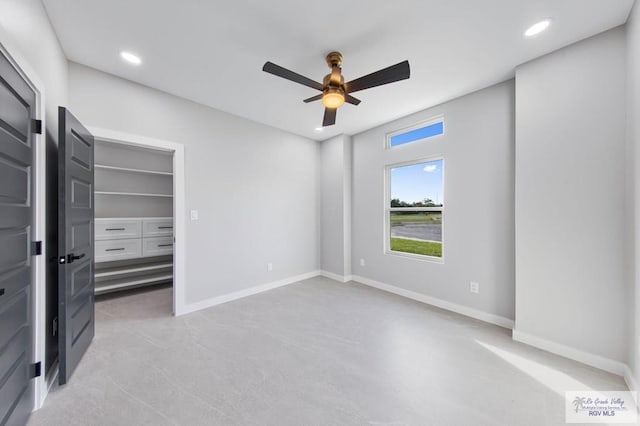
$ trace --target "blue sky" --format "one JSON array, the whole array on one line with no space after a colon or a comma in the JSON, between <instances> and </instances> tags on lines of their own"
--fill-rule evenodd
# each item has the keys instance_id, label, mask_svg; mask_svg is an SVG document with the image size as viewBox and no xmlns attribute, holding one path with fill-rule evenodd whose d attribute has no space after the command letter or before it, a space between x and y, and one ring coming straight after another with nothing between
<instances>
[{"instance_id":1,"label":"blue sky","mask_svg":"<svg viewBox=\"0 0 640 426\"><path fill-rule=\"evenodd\" d=\"M439 135L444 133L444 125L443 121L435 123L421 128L416 129L403 133L395 135L390 138L390 146L392 147L400 145L417 141Z\"/></svg>"},{"instance_id":2,"label":"blue sky","mask_svg":"<svg viewBox=\"0 0 640 426\"><path fill-rule=\"evenodd\" d=\"M402 166L391 169L391 199L397 198L401 201L412 202L421 201L428 198L438 203L443 203L443 167L443 159L405 166Z\"/></svg>"}]
</instances>

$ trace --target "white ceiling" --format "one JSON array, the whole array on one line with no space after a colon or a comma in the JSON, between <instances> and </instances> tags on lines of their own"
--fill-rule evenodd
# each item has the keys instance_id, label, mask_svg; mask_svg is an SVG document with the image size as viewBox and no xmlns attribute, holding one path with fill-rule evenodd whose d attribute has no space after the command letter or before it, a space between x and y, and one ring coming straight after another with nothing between
<instances>
[{"instance_id":1,"label":"white ceiling","mask_svg":"<svg viewBox=\"0 0 640 426\"><path fill-rule=\"evenodd\" d=\"M340 133L353 134L504 80L514 75L514 66L566 45L624 23L634 0L375 0L309 2L297 0L42 0L67 56L73 61L225 111L320 141ZM268 60L318 81L328 72L324 56L334 49L344 54L343 73L347 81L407 59L411 66L411 79L357 93L362 102L359 106L345 105L338 110L337 124L320 132L314 130L322 122L323 108L321 103L304 104L302 100L319 92L260 71ZM548 31L532 39L524 39L523 33L527 27L544 17L553 17L553 23ZM121 50L136 52L143 60L141 67L132 67L118 57Z\"/></svg>"}]
</instances>

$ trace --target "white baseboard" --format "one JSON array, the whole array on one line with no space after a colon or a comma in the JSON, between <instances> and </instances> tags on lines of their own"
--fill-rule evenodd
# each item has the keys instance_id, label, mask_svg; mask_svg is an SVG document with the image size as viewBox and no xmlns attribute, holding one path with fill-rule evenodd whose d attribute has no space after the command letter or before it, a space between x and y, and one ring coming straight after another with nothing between
<instances>
[{"instance_id":1,"label":"white baseboard","mask_svg":"<svg viewBox=\"0 0 640 426\"><path fill-rule=\"evenodd\" d=\"M342 276L328 271L322 270L320 272L319 270L319 275L329 278L342 283L345 283L352 280L352 275L348 275Z\"/></svg>"},{"instance_id":2,"label":"white baseboard","mask_svg":"<svg viewBox=\"0 0 640 426\"><path fill-rule=\"evenodd\" d=\"M253 295L280 287L284 286L320 275L320 271L313 271L308 273L307 273L268 283L263 284L235 292L215 297L194 303L186 304L180 312L175 316L183 315L228 302Z\"/></svg>"},{"instance_id":3,"label":"white baseboard","mask_svg":"<svg viewBox=\"0 0 640 426\"><path fill-rule=\"evenodd\" d=\"M554 342L526 333L513 329L513 340L550 352L563 357L577 361L582 363L623 377L627 380L627 370L630 378L631 376L629 367L624 363L564 345Z\"/></svg>"},{"instance_id":4,"label":"white baseboard","mask_svg":"<svg viewBox=\"0 0 640 426\"><path fill-rule=\"evenodd\" d=\"M353 281L372 287L437 307L499 326L504 328L511 329L514 327L514 321L508 318L496 315L440 299L415 292L356 275L352 276Z\"/></svg>"}]
</instances>

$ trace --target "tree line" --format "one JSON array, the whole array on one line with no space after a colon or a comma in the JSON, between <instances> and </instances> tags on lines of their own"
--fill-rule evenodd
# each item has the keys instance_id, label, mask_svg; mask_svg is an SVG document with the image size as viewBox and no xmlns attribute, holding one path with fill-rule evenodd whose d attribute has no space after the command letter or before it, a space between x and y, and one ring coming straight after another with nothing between
<instances>
[{"instance_id":1,"label":"tree line","mask_svg":"<svg viewBox=\"0 0 640 426\"><path fill-rule=\"evenodd\" d=\"M442 203L436 204L433 200L426 198L424 200L410 203L405 201L401 201L398 197L391 200L391 207L442 207L443 205Z\"/></svg>"}]
</instances>

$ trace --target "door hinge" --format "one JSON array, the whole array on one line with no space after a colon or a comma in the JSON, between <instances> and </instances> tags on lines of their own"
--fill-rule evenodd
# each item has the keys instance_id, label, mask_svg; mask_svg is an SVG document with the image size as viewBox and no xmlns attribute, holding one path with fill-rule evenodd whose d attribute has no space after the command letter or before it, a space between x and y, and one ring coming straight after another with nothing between
<instances>
[{"instance_id":1,"label":"door hinge","mask_svg":"<svg viewBox=\"0 0 640 426\"><path fill-rule=\"evenodd\" d=\"M36 134L42 134L42 120L34 119L32 121L32 132Z\"/></svg>"},{"instance_id":2,"label":"door hinge","mask_svg":"<svg viewBox=\"0 0 640 426\"><path fill-rule=\"evenodd\" d=\"M53 319L52 324L52 336L56 337L58 330L58 318L57 316Z\"/></svg>"},{"instance_id":3,"label":"door hinge","mask_svg":"<svg viewBox=\"0 0 640 426\"><path fill-rule=\"evenodd\" d=\"M32 241L31 244L31 255L33 256L42 254L42 241Z\"/></svg>"},{"instance_id":4,"label":"door hinge","mask_svg":"<svg viewBox=\"0 0 640 426\"><path fill-rule=\"evenodd\" d=\"M42 374L42 366L41 362L36 362L38 363L31 364L31 373L30 377L33 378L40 377Z\"/></svg>"}]
</instances>

